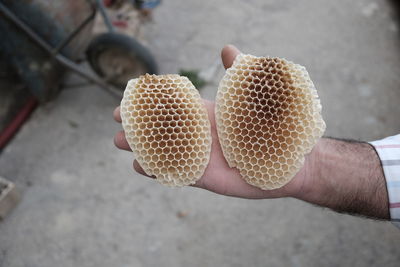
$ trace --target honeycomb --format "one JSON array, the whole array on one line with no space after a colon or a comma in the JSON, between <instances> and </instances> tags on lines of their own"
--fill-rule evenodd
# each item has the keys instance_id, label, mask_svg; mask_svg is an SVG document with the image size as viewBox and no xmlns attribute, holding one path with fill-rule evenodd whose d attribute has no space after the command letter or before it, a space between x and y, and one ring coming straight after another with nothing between
<instances>
[{"instance_id":1,"label":"honeycomb","mask_svg":"<svg viewBox=\"0 0 400 267\"><path fill-rule=\"evenodd\" d=\"M202 176L209 161L211 146L211 135L208 114L198 92L188 78L177 75L150 75L146 74L128 82L121 104L121 119L127 141L141 167L149 175L155 176L160 183L171 186L181 186L193 184Z\"/></svg>"},{"instance_id":2,"label":"honeycomb","mask_svg":"<svg viewBox=\"0 0 400 267\"><path fill-rule=\"evenodd\" d=\"M224 155L230 167L236 167L247 183L265 190L277 189L288 183L303 166L306 154L310 152L325 130L325 124L321 115L321 105L315 88L305 68L281 58L259 57L241 54L237 56L231 68L227 70L219 85L216 102L216 120L218 135Z\"/></svg>"}]
</instances>

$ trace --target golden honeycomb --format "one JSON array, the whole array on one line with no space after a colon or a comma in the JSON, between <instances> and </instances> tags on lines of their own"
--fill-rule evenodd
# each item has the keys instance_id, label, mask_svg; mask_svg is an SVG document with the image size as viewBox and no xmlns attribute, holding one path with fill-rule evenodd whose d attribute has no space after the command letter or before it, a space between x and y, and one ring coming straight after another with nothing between
<instances>
[{"instance_id":1,"label":"golden honeycomb","mask_svg":"<svg viewBox=\"0 0 400 267\"><path fill-rule=\"evenodd\" d=\"M202 176L209 161L211 146L211 135L208 114L198 92L188 78L177 75L146 75L128 81L121 104L121 119L126 138L137 160L145 172L149 175L154 175L160 183L171 186L181 186L193 184Z\"/></svg>"},{"instance_id":2,"label":"golden honeycomb","mask_svg":"<svg viewBox=\"0 0 400 267\"><path fill-rule=\"evenodd\" d=\"M281 58L259 57L240 54L236 58L231 68L227 70L219 85L216 102L216 120L218 135L224 155L230 167L236 167L247 183L265 190L280 188L289 182L301 168L304 163L305 157L312 149L325 130L325 124L321 115L321 105L315 88L305 68Z\"/></svg>"}]
</instances>

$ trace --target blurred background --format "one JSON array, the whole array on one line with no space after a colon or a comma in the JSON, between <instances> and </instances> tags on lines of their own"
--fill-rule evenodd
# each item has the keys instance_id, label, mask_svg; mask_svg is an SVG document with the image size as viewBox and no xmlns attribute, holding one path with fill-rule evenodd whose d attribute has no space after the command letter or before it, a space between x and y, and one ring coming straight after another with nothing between
<instances>
[{"instance_id":1,"label":"blurred background","mask_svg":"<svg viewBox=\"0 0 400 267\"><path fill-rule=\"evenodd\" d=\"M149 1L86 1L0 0L0 125L1 134L0 171L3 195L8 192L7 207L3 205L3 219L0 223L0 267L39 266L362 266L400 266L400 231L391 224L339 214L292 199L254 201L224 197L194 188L170 189L137 174L131 168L133 154L115 149L112 135L122 127L112 120L112 111L119 103L123 80L143 72L166 73L185 73L198 83L202 97L213 100L224 71L220 62L220 49L227 43L233 44L246 54L279 56L306 66L318 90L327 127L326 135L370 141L400 132L400 41L399 8L397 1L381 0L326 1L314 0L249 0L191 1L179 0ZM18 21L27 26L46 43L42 47L18 27ZM20 125L20 131L11 138Z\"/></svg>"}]
</instances>

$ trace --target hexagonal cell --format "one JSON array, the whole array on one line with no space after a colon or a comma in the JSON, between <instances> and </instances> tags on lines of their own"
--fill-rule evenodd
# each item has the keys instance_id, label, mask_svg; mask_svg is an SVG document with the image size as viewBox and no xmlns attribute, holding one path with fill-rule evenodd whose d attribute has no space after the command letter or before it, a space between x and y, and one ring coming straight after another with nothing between
<instances>
[{"instance_id":1,"label":"hexagonal cell","mask_svg":"<svg viewBox=\"0 0 400 267\"><path fill-rule=\"evenodd\" d=\"M257 57L242 54L237 56L231 68L228 69L219 86L216 101L216 119L218 134L224 155L228 162L229 166L238 168L243 178L250 184L266 190L278 188L289 182L300 169L304 161L305 154L310 152L312 148L325 131L325 124L321 116L321 106L314 86L305 68L283 59L267 57Z\"/></svg>"}]
</instances>

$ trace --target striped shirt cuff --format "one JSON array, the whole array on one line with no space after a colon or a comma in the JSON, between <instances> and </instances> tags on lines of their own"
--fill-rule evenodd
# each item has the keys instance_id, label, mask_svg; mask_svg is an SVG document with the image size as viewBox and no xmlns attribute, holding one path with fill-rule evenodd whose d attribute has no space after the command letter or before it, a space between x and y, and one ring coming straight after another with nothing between
<instances>
[{"instance_id":1,"label":"striped shirt cuff","mask_svg":"<svg viewBox=\"0 0 400 267\"><path fill-rule=\"evenodd\" d=\"M396 226L400 228L400 134L393 136L380 140L370 142L375 148L380 158L382 165L386 181L387 188L389 200L389 204L390 212L391 219Z\"/></svg>"}]
</instances>

